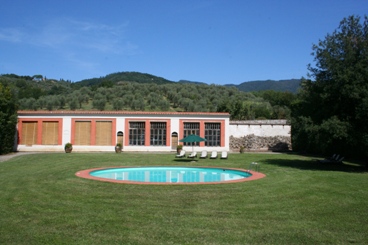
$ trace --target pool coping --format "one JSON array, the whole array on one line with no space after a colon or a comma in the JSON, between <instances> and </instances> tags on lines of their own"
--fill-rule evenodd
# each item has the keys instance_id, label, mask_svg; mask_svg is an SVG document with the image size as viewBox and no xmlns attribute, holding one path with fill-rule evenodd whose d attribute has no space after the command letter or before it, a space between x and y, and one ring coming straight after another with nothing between
<instances>
[{"instance_id":1,"label":"pool coping","mask_svg":"<svg viewBox=\"0 0 368 245\"><path fill-rule=\"evenodd\" d=\"M104 167L88 169L79 171L75 173L76 176L82 178L106 182L123 184L142 185L193 185L224 184L237 183L251 181L260 179L266 177L266 175L262 173L238 168L230 168L226 167L222 168L221 167L203 166L197 166L193 168L213 168L218 169L235 170L252 174L250 177L241 179L221 182L185 182L187 183L182 182L178 183L156 182L142 182L134 181L118 180L103 178L92 176L89 174L93 171L107 169L123 168L156 167L190 167L188 166L168 166L161 165L157 166L124 166Z\"/></svg>"}]
</instances>

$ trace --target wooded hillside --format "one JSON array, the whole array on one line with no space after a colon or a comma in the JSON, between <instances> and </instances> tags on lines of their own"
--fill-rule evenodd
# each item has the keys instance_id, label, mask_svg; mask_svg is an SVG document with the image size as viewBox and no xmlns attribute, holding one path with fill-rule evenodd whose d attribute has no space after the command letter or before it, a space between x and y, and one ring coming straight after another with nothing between
<instances>
[{"instance_id":1,"label":"wooded hillside","mask_svg":"<svg viewBox=\"0 0 368 245\"><path fill-rule=\"evenodd\" d=\"M187 81L175 82L159 77L148 74L133 72L121 72L112 74L99 78L88 79L73 83L69 81L48 79L40 75L32 76L19 76L12 74L0 75L0 82L10 86L15 93L21 110L128 110L151 111L189 111L208 112L225 111L230 113L233 119L256 119L287 118L290 113L289 105L294 97L292 93L271 91L254 93L244 92L233 86L209 85L201 83ZM279 103L280 97L286 99L287 103Z\"/></svg>"}]
</instances>

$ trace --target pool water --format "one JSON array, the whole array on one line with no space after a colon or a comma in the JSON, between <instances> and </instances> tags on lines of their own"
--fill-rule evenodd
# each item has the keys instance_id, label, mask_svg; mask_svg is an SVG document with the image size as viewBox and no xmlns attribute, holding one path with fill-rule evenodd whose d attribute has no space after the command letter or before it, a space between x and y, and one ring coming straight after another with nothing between
<instances>
[{"instance_id":1,"label":"pool water","mask_svg":"<svg viewBox=\"0 0 368 245\"><path fill-rule=\"evenodd\" d=\"M231 169L219 168L182 167L130 167L128 168L111 168L91 171L89 174L94 177L119 181L141 182L154 183L201 183L224 182L235 181L253 176L249 172Z\"/></svg>"}]
</instances>

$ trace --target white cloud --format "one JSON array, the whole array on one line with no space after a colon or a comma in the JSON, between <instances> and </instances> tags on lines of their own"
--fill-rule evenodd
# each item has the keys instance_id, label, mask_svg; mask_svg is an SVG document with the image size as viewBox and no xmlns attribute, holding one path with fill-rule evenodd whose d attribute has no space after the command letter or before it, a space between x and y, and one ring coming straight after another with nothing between
<instances>
[{"instance_id":1,"label":"white cloud","mask_svg":"<svg viewBox=\"0 0 368 245\"><path fill-rule=\"evenodd\" d=\"M74 66L78 67L83 70L94 71L98 65L98 64L94 62L88 61L78 58L79 56L74 53L65 53L64 56L66 60Z\"/></svg>"},{"instance_id":2,"label":"white cloud","mask_svg":"<svg viewBox=\"0 0 368 245\"><path fill-rule=\"evenodd\" d=\"M33 25L26 28L14 28L0 29L0 41L9 42L19 45L26 45L29 55L36 54L45 57L52 57L49 61L43 60L38 62L52 62L62 69L71 69L77 71L82 74L99 74L104 71L98 71L106 66L109 60L117 60L127 56L135 55L140 53L138 46L129 41L127 34L128 22L123 23L116 25L110 25L93 22L81 21L69 18L56 18L44 24Z\"/></svg>"},{"instance_id":3,"label":"white cloud","mask_svg":"<svg viewBox=\"0 0 368 245\"><path fill-rule=\"evenodd\" d=\"M98 52L106 54L127 55L133 55L138 53L138 46L130 42L126 35L126 30L128 27L128 22L117 25L109 25L98 23L82 21L68 18L58 18L50 21L45 25L35 26L26 30L19 28L6 28L0 29L0 41L3 41L15 43L26 43L37 46L42 46L53 49L56 51L72 51L76 53L91 52Z\"/></svg>"},{"instance_id":4,"label":"white cloud","mask_svg":"<svg viewBox=\"0 0 368 245\"><path fill-rule=\"evenodd\" d=\"M90 22L85 22L72 19L59 19L53 21L41 29L40 35L36 37L37 43L57 49L68 50L74 50L75 52L88 50L90 52L95 52L95 51L103 53L129 55L134 54L138 48L136 45L132 45L127 39L125 33L128 23L124 23L116 26Z\"/></svg>"},{"instance_id":5,"label":"white cloud","mask_svg":"<svg viewBox=\"0 0 368 245\"><path fill-rule=\"evenodd\" d=\"M4 29L0 29L0 40L4 41L11 42L15 43L20 42L22 41L23 35L21 31L17 29L13 28L2 28Z\"/></svg>"}]
</instances>

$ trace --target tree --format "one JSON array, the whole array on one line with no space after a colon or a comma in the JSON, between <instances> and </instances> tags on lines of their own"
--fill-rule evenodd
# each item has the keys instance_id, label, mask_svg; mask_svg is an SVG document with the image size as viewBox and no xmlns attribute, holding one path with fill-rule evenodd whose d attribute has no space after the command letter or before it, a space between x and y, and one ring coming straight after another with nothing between
<instances>
[{"instance_id":1,"label":"tree","mask_svg":"<svg viewBox=\"0 0 368 245\"><path fill-rule=\"evenodd\" d=\"M105 110L106 102L107 104L106 96L102 93L96 92L96 94L94 96L92 104L93 108L94 108L101 111ZM100 92L104 92L103 89L99 88L99 90Z\"/></svg>"},{"instance_id":2,"label":"tree","mask_svg":"<svg viewBox=\"0 0 368 245\"><path fill-rule=\"evenodd\" d=\"M159 109L162 111L168 111L170 108L170 103L166 100L160 100L158 104Z\"/></svg>"},{"instance_id":3,"label":"tree","mask_svg":"<svg viewBox=\"0 0 368 245\"><path fill-rule=\"evenodd\" d=\"M367 157L368 141L368 120L367 116L368 108L368 21L366 16L362 22L359 16L352 16L343 19L337 29L313 46L313 51L315 66L308 65L310 80L302 79L302 90L298 93L298 98L292 105L292 121L291 119L293 148L297 150L304 150L316 153L329 154L333 152L347 156L352 155L362 157Z\"/></svg>"},{"instance_id":4,"label":"tree","mask_svg":"<svg viewBox=\"0 0 368 245\"><path fill-rule=\"evenodd\" d=\"M112 101L113 109L116 110L122 110L124 103L122 99L116 98Z\"/></svg>"},{"instance_id":5,"label":"tree","mask_svg":"<svg viewBox=\"0 0 368 245\"><path fill-rule=\"evenodd\" d=\"M283 106L290 107L292 103L296 98L296 95L290 92L286 91L285 92L270 90L267 90L263 91L253 92L253 94L254 94L261 97L265 100L269 102L271 105L272 106Z\"/></svg>"},{"instance_id":6,"label":"tree","mask_svg":"<svg viewBox=\"0 0 368 245\"><path fill-rule=\"evenodd\" d=\"M76 98L72 98L69 103L69 106L70 110L76 110L78 106L78 100Z\"/></svg>"},{"instance_id":7,"label":"tree","mask_svg":"<svg viewBox=\"0 0 368 245\"><path fill-rule=\"evenodd\" d=\"M13 150L16 132L17 116L17 107L16 100L15 96L8 86L6 86L0 83L0 155L8 153Z\"/></svg>"},{"instance_id":8,"label":"tree","mask_svg":"<svg viewBox=\"0 0 368 245\"><path fill-rule=\"evenodd\" d=\"M41 81L43 78L43 76L38 74L39 75L35 75L34 74L33 79L37 81Z\"/></svg>"},{"instance_id":9,"label":"tree","mask_svg":"<svg viewBox=\"0 0 368 245\"><path fill-rule=\"evenodd\" d=\"M100 98L98 99L94 99L92 104L93 106L93 108L95 108L101 111L105 110L106 103L106 99L104 98Z\"/></svg>"}]
</instances>

